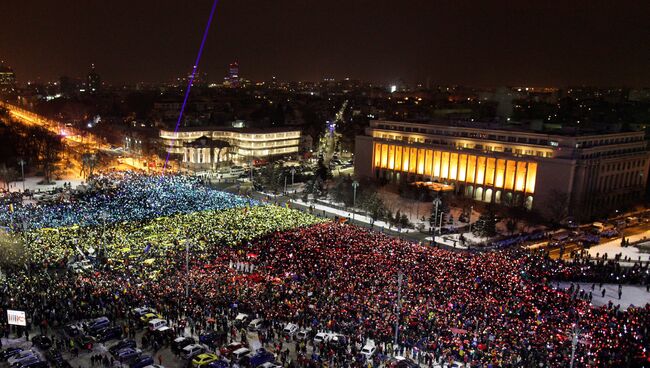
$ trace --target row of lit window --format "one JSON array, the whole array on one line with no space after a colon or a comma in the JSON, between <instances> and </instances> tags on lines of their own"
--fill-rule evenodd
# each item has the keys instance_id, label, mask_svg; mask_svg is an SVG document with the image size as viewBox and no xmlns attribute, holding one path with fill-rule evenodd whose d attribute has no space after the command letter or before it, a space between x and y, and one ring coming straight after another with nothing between
<instances>
[{"instance_id":1,"label":"row of lit window","mask_svg":"<svg viewBox=\"0 0 650 368\"><path fill-rule=\"evenodd\" d=\"M298 153L298 146L292 147L287 147L272 149L265 149L261 150L257 149L252 150L244 149L239 149L235 152L240 155L249 156L261 157L281 154L294 153Z\"/></svg>"},{"instance_id":2,"label":"row of lit window","mask_svg":"<svg viewBox=\"0 0 650 368\"><path fill-rule=\"evenodd\" d=\"M410 137L394 136L386 134L374 133L373 137L391 140L397 140L412 143L434 144L441 145L448 145L460 149L471 149L489 151L498 152L513 153L517 155L523 155L543 157L552 157L553 153L550 151L537 151L530 149L526 149L498 146L485 145L477 143L457 142L451 142L444 140L427 139L416 137Z\"/></svg>"},{"instance_id":3,"label":"row of lit window","mask_svg":"<svg viewBox=\"0 0 650 368\"><path fill-rule=\"evenodd\" d=\"M447 179L464 182L490 186L529 193L534 193L536 179L537 163L493 158L454 152L450 152L404 146L375 143L373 155L374 168L380 168L417 174L433 178Z\"/></svg>"}]
</instances>

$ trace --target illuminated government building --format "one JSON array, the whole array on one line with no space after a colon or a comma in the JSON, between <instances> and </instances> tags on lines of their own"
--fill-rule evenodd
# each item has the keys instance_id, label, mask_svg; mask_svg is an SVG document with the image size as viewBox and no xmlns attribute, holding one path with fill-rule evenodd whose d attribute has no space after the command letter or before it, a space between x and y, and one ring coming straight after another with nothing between
<instances>
[{"instance_id":1,"label":"illuminated government building","mask_svg":"<svg viewBox=\"0 0 650 368\"><path fill-rule=\"evenodd\" d=\"M160 136L161 140L167 151L182 158L182 164L193 170L214 170L221 162L248 163L253 160L268 159L277 156L284 156L298 153L299 149L301 132L295 129L285 128L266 128L260 129L256 128L212 127L187 127L179 129L176 134L172 131L160 130Z\"/></svg>"},{"instance_id":2,"label":"illuminated government building","mask_svg":"<svg viewBox=\"0 0 650 368\"><path fill-rule=\"evenodd\" d=\"M451 122L433 122L421 123L372 120L364 135L356 136L355 175L386 179L393 181L430 181L448 185L457 193L481 202L524 206L549 216L548 203L566 198L569 214L582 219L604 214L637 203L644 195L648 173L649 159L644 132L594 133L559 132L551 134L490 123Z\"/></svg>"}]
</instances>

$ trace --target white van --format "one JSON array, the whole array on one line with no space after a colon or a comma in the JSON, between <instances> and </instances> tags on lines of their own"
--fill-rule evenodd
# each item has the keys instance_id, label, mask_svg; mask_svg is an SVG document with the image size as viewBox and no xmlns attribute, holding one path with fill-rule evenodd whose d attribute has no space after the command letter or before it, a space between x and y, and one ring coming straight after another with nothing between
<instances>
[{"instance_id":1,"label":"white van","mask_svg":"<svg viewBox=\"0 0 650 368\"><path fill-rule=\"evenodd\" d=\"M150 331L154 331L166 326L167 326L167 322L166 321L161 319L156 318L151 320L148 323L148 327Z\"/></svg>"},{"instance_id":2,"label":"white van","mask_svg":"<svg viewBox=\"0 0 650 368\"><path fill-rule=\"evenodd\" d=\"M252 332L256 332L257 331L262 327L264 320L259 318L251 321L248 325L248 330Z\"/></svg>"},{"instance_id":3,"label":"white van","mask_svg":"<svg viewBox=\"0 0 650 368\"><path fill-rule=\"evenodd\" d=\"M239 362L243 357L250 354L250 350L242 347L242 348L235 350L232 354L231 361L235 362Z\"/></svg>"}]
</instances>

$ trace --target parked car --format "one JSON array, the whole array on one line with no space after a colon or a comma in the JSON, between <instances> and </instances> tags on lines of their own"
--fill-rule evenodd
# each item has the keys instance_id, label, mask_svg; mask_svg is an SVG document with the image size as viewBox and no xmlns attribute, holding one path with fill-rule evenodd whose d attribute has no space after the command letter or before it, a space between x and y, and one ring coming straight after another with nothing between
<instances>
[{"instance_id":1,"label":"parked car","mask_svg":"<svg viewBox=\"0 0 650 368\"><path fill-rule=\"evenodd\" d=\"M32 338L32 341L35 346L42 350L47 350L51 348L52 346L52 340L48 337L44 335L39 335Z\"/></svg>"},{"instance_id":2,"label":"parked car","mask_svg":"<svg viewBox=\"0 0 650 368\"><path fill-rule=\"evenodd\" d=\"M133 340L127 339L125 339L120 341L108 348L109 352L113 355L115 356L118 352L119 351L125 348L136 348L136 342Z\"/></svg>"},{"instance_id":3,"label":"parked car","mask_svg":"<svg viewBox=\"0 0 650 368\"><path fill-rule=\"evenodd\" d=\"M256 332L262 328L264 324L264 320L259 318L255 319L253 319L248 325L248 330L252 332Z\"/></svg>"},{"instance_id":4,"label":"parked car","mask_svg":"<svg viewBox=\"0 0 650 368\"><path fill-rule=\"evenodd\" d=\"M241 360L246 356L250 354L250 350L247 348L242 347L242 348L236 350L231 353L227 358L229 361L236 363L240 363Z\"/></svg>"},{"instance_id":5,"label":"parked car","mask_svg":"<svg viewBox=\"0 0 650 368\"><path fill-rule=\"evenodd\" d=\"M370 360L375 353L376 349L376 346L374 341L372 340L368 340L362 349L360 353L364 355L366 359L366 360Z\"/></svg>"},{"instance_id":6,"label":"parked car","mask_svg":"<svg viewBox=\"0 0 650 368\"><path fill-rule=\"evenodd\" d=\"M212 348L215 348L219 343L219 342L227 340L226 339L226 332L222 331L212 331L207 333L200 336L199 338L199 342L208 346Z\"/></svg>"},{"instance_id":7,"label":"parked car","mask_svg":"<svg viewBox=\"0 0 650 368\"><path fill-rule=\"evenodd\" d=\"M208 365L210 363L219 360L219 358L216 354L208 353L203 353L195 356L192 360L192 364L197 367L202 366Z\"/></svg>"},{"instance_id":8,"label":"parked car","mask_svg":"<svg viewBox=\"0 0 650 368\"><path fill-rule=\"evenodd\" d=\"M25 350L21 351L14 355L10 357L7 361L10 366L20 362L27 361L29 358L34 357L38 358L38 357L35 352L36 351L29 349L31 350Z\"/></svg>"},{"instance_id":9,"label":"parked car","mask_svg":"<svg viewBox=\"0 0 650 368\"><path fill-rule=\"evenodd\" d=\"M19 368L49 368L50 364L46 361L40 360L30 362L26 362L17 366Z\"/></svg>"},{"instance_id":10,"label":"parked car","mask_svg":"<svg viewBox=\"0 0 650 368\"><path fill-rule=\"evenodd\" d=\"M3 360L7 360L13 356L23 351L23 349L18 347L8 347L0 352L0 359Z\"/></svg>"},{"instance_id":11,"label":"parked car","mask_svg":"<svg viewBox=\"0 0 650 368\"><path fill-rule=\"evenodd\" d=\"M81 334L76 336L75 341L77 346L81 348L89 351L93 349L95 342L95 338L89 335L88 335Z\"/></svg>"},{"instance_id":12,"label":"parked car","mask_svg":"<svg viewBox=\"0 0 650 368\"><path fill-rule=\"evenodd\" d=\"M220 351L221 356L227 356L234 351L239 349L243 347L243 344L240 342L231 342L231 343L225 346L221 347L219 353Z\"/></svg>"},{"instance_id":13,"label":"parked car","mask_svg":"<svg viewBox=\"0 0 650 368\"><path fill-rule=\"evenodd\" d=\"M152 357L147 355L143 355L138 357L130 364L130 368L143 368L150 365L154 363L154 361Z\"/></svg>"},{"instance_id":14,"label":"parked car","mask_svg":"<svg viewBox=\"0 0 650 368\"><path fill-rule=\"evenodd\" d=\"M284 328L283 330L283 334L288 337L291 337L295 335L298 331L298 327L297 325L292 323L288 323Z\"/></svg>"},{"instance_id":15,"label":"parked car","mask_svg":"<svg viewBox=\"0 0 650 368\"><path fill-rule=\"evenodd\" d=\"M177 353L179 353L185 347L191 344L194 344L195 342L194 338L190 337L179 337L175 339L174 339L171 344L171 348L172 352Z\"/></svg>"},{"instance_id":16,"label":"parked car","mask_svg":"<svg viewBox=\"0 0 650 368\"><path fill-rule=\"evenodd\" d=\"M117 360L122 363L132 361L139 357L142 353L141 349L127 347L127 348L122 349L117 352L116 355Z\"/></svg>"},{"instance_id":17,"label":"parked car","mask_svg":"<svg viewBox=\"0 0 650 368\"><path fill-rule=\"evenodd\" d=\"M116 327L109 327L99 332L98 333L99 337L98 341L103 343L112 340L116 340L122 338L122 328L118 326L114 326Z\"/></svg>"},{"instance_id":18,"label":"parked car","mask_svg":"<svg viewBox=\"0 0 650 368\"><path fill-rule=\"evenodd\" d=\"M249 320L249 315L244 313L240 313L235 317L235 321L234 322L237 327L240 328L246 325Z\"/></svg>"},{"instance_id":19,"label":"parked car","mask_svg":"<svg viewBox=\"0 0 650 368\"><path fill-rule=\"evenodd\" d=\"M222 360L218 360L208 364L206 367L209 368L229 368L230 366L229 362Z\"/></svg>"},{"instance_id":20,"label":"parked car","mask_svg":"<svg viewBox=\"0 0 650 368\"><path fill-rule=\"evenodd\" d=\"M181 357L187 360L189 360L198 355L205 352L205 348L197 344L191 344L184 347L181 352Z\"/></svg>"},{"instance_id":21,"label":"parked car","mask_svg":"<svg viewBox=\"0 0 650 368\"><path fill-rule=\"evenodd\" d=\"M273 362L275 361L275 355L268 351L262 348L259 348L254 355L250 356L249 362L251 367L257 367L263 364Z\"/></svg>"}]
</instances>

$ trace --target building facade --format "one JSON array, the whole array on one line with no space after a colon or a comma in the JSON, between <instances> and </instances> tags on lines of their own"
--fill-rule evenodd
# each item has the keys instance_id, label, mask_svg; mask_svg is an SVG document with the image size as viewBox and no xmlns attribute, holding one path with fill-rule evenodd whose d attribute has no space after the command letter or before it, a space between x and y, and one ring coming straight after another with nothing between
<instances>
[{"instance_id":1,"label":"building facade","mask_svg":"<svg viewBox=\"0 0 650 368\"><path fill-rule=\"evenodd\" d=\"M196 170L215 169L221 162L231 162L239 164L246 163L256 160L297 154L299 150L301 131L287 128L267 128L263 129L249 128L209 127L198 127L194 128L180 128L178 132L164 130L160 131L161 142L167 151L182 158L182 164Z\"/></svg>"},{"instance_id":2,"label":"building facade","mask_svg":"<svg viewBox=\"0 0 650 368\"><path fill-rule=\"evenodd\" d=\"M419 123L388 121L372 121L364 134L356 138L355 175L399 181L432 181L452 185L456 193L482 202L524 206L529 209L535 209L547 216L556 215L558 205L565 205L567 214L583 219L606 214L617 209L621 210L643 198L647 181L649 158L644 131L596 134L549 134L510 128L497 124L460 122L452 123Z\"/></svg>"},{"instance_id":3,"label":"building facade","mask_svg":"<svg viewBox=\"0 0 650 368\"><path fill-rule=\"evenodd\" d=\"M0 95L8 95L16 93L16 77L14 71L10 67L0 64Z\"/></svg>"}]
</instances>

